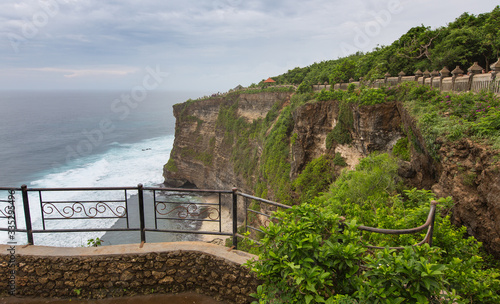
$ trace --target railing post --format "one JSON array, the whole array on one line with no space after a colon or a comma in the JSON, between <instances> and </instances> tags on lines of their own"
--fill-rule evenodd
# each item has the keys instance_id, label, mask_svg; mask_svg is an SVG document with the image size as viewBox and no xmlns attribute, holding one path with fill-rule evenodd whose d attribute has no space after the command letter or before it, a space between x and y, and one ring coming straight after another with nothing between
<instances>
[{"instance_id":1,"label":"railing post","mask_svg":"<svg viewBox=\"0 0 500 304\"><path fill-rule=\"evenodd\" d=\"M434 211L432 215L431 216L431 220L429 238L428 243L431 248L433 244L433 235L434 229L435 217L436 209L438 208L434 208ZM433 206L437 206L438 202L434 200L432 201L431 202L431 207Z\"/></svg>"},{"instance_id":2,"label":"railing post","mask_svg":"<svg viewBox=\"0 0 500 304\"><path fill-rule=\"evenodd\" d=\"M22 185L21 188L22 189L23 205L24 210L26 227L27 233L27 240L29 245L33 245L33 236L31 219L28 194L27 187L27 185Z\"/></svg>"},{"instance_id":3,"label":"railing post","mask_svg":"<svg viewBox=\"0 0 500 304\"><path fill-rule=\"evenodd\" d=\"M141 240L141 244L145 243L146 241L145 225L144 206L143 188L143 184L138 184L138 196L139 208L140 228Z\"/></svg>"},{"instance_id":4,"label":"railing post","mask_svg":"<svg viewBox=\"0 0 500 304\"><path fill-rule=\"evenodd\" d=\"M236 193L238 189L236 188L232 188L233 193L232 196L233 203L232 206L232 210L233 230L233 245L236 250L237 248L237 242L238 244L237 235L237 229L238 219L237 200L237 193Z\"/></svg>"}]
</instances>

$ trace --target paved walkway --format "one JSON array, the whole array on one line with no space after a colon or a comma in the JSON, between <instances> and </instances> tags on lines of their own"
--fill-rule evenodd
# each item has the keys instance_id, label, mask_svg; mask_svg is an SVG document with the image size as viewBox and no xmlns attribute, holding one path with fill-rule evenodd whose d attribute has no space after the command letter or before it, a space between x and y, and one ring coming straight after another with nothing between
<instances>
[{"instance_id":1,"label":"paved walkway","mask_svg":"<svg viewBox=\"0 0 500 304\"><path fill-rule=\"evenodd\" d=\"M220 257L239 264L243 264L250 259L257 257L244 251L232 250L226 247L204 242L169 242L165 243L145 243L141 248L139 244L116 245L93 247L60 247L38 246L16 246L15 254L23 255L42 256L63 256L67 257L78 256L120 255L123 254L141 254L153 252L188 251L198 251ZM8 254L9 245L0 245L0 253Z\"/></svg>"},{"instance_id":2,"label":"paved walkway","mask_svg":"<svg viewBox=\"0 0 500 304\"><path fill-rule=\"evenodd\" d=\"M183 293L174 295L170 294L162 295L152 295L117 298L112 298L100 300L89 300L67 299L46 299L24 298L7 297L7 298L0 297L0 303L5 304L81 304L224 304L224 302L220 302L207 296L194 293Z\"/></svg>"}]
</instances>

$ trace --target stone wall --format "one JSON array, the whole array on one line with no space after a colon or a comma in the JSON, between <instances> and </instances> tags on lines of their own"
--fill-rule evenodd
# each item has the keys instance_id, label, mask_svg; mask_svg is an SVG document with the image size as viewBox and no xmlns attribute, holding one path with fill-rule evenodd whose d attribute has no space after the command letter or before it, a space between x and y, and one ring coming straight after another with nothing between
<instances>
[{"instance_id":1,"label":"stone wall","mask_svg":"<svg viewBox=\"0 0 500 304\"><path fill-rule=\"evenodd\" d=\"M259 283L243 264L255 256L239 251L229 251L225 247L199 242L183 242L179 243L166 243L144 244L143 249L136 245L122 245L87 248L61 248L37 246L16 247L15 259L16 267L16 296L47 297L65 297L98 299L111 297L139 295L155 293L173 293L191 291L207 295L227 303L250 303L253 299L247 295L254 292ZM0 295L7 295L10 289L8 282L10 274L8 246L0 245Z\"/></svg>"}]
</instances>

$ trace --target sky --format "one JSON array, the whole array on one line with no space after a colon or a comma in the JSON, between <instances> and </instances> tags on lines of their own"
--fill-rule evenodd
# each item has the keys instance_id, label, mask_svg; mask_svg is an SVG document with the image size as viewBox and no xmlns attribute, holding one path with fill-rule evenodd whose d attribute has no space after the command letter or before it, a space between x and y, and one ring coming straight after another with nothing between
<instances>
[{"instance_id":1,"label":"sky","mask_svg":"<svg viewBox=\"0 0 500 304\"><path fill-rule=\"evenodd\" d=\"M367 52L376 47L390 44L413 27L423 25L435 28L446 25L465 12L476 14L489 12L498 4L496 0L363 0L286 0L261 1L225 0L50 0L2 0L0 4L0 90L74 89L79 90L113 89L142 91L155 90L224 92L240 84L246 86L283 73L295 67L304 67L316 62L338 58L360 51Z\"/></svg>"}]
</instances>

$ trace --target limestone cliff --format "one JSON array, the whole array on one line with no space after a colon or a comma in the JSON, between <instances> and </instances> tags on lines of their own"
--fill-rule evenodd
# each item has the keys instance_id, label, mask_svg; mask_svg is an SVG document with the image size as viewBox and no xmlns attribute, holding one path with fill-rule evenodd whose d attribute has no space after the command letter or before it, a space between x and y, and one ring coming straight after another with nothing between
<instances>
[{"instance_id":1,"label":"limestone cliff","mask_svg":"<svg viewBox=\"0 0 500 304\"><path fill-rule=\"evenodd\" d=\"M174 106L174 115L176 119L176 128L175 139L169 162L164 167L165 184L177 187L188 185L194 185L199 188L229 189L236 186L248 192L253 192L255 185L251 180L259 179L258 172L250 179L236 173L232 142L228 144L228 131L218 124L221 108L236 107L236 115L249 123L264 119L273 107L279 107L278 111L289 105L290 93L260 93L256 94L233 94L228 96L188 102ZM293 120L292 124L293 128L287 135L296 134L296 140L290 144L290 178L292 179L298 175L307 163L321 155L340 153L352 169L358 163L359 159L374 151L390 151L393 145L402 135L401 122L396 104L392 102L372 106L352 107L354 124L352 130L353 141L349 144L336 144L327 150L325 142L327 136L338 122L338 101L333 101L307 103L297 108L292 114ZM263 149L262 142L255 140L247 143L256 147L258 161ZM278 118L274 117L269 130Z\"/></svg>"},{"instance_id":2,"label":"limestone cliff","mask_svg":"<svg viewBox=\"0 0 500 304\"><path fill-rule=\"evenodd\" d=\"M294 112L294 131L297 135L297 139L291 150L292 159L291 164L291 176L296 177L302 170L307 163L323 154L329 154L340 153L345 159L350 168L354 168L361 158L375 151L390 151L395 142L402 137L401 120L395 102L391 102L370 106L350 106L353 118L353 125L351 130L352 142L348 144L335 144L328 150L326 146L326 139L328 135L337 124L339 116L339 106L337 101L325 101L305 104Z\"/></svg>"},{"instance_id":3,"label":"limestone cliff","mask_svg":"<svg viewBox=\"0 0 500 304\"><path fill-rule=\"evenodd\" d=\"M275 103L284 101L290 97L291 93L281 92L272 93L244 94L231 94L226 96L196 101L191 101L181 104L174 105L173 109L176 120L176 128L174 146L171 153L169 162L164 169L165 184L178 187L191 184L199 188L216 189L230 189L235 186L244 191L253 192L253 185L248 184L248 179L243 178L240 174L235 173L231 146L228 142L226 130L217 124L221 107L226 108L237 105L236 115L249 123L265 118Z\"/></svg>"},{"instance_id":4,"label":"limestone cliff","mask_svg":"<svg viewBox=\"0 0 500 304\"><path fill-rule=\"evenodd\" d=\"M406 110L402 104L398 105L404 127L413 143L411 162L408 167L411 172L407 177L407 181L417 187L431 189L439 197L453 197L455 205L452 211L452 220L457 225L467 227L468 233L483 243L485 248L496 257L500 257L500 196L500 165L498 161L498 152L488 146L465 139L454 143L447 142L443 143L438 153L439 161L435 161L428 152L424 141L415 121Z\"/></svg>"},{"instance_id":5,"label":"limestone cliff","mask_svg":"<svg viewBox=\"0 0 500 304\"><path fill-rule=\"evenodd\" d=\"M412 143L411 162L400 162L400 174L411 184L420 188L432 189L440 196L452 196L456 204L453 215L455 223L466 226L471 234L483 242L489 251L500 257L500 222L495 219L500 218L500 183L499 166L493 159L494 154L488 148L467 140L461 142L457 145L443 145L439 153L440 162L435 161L426 150L424 141L414 120L400 102L390 102L369 106L349 105L350 125L348 130L352 141L343 144L333 141L328 148L327 138L340 121L340 107L338 101L309 101L290 107L292 93L284 92L254 94L234 93L223 96L175 105L176 129L174 145L169 162L165 165L164 174L166 184L177 187L191 184L199 188L228 189L235 187L249 193L265 194L266 198L278 199L269 185L275 183L260 168L270 145L286 144L289 166L285 178L293 181L310 161L322 155L340 153L345 159L349 167L353 168L361 158L374 151L390 152L394 144L403 136L407 136ZM279 142L269 143L273 129L278 125L284 128L284 135ZM279 121L285 110L290 111L287 121Z\"/></svg>"}]
</instances>

